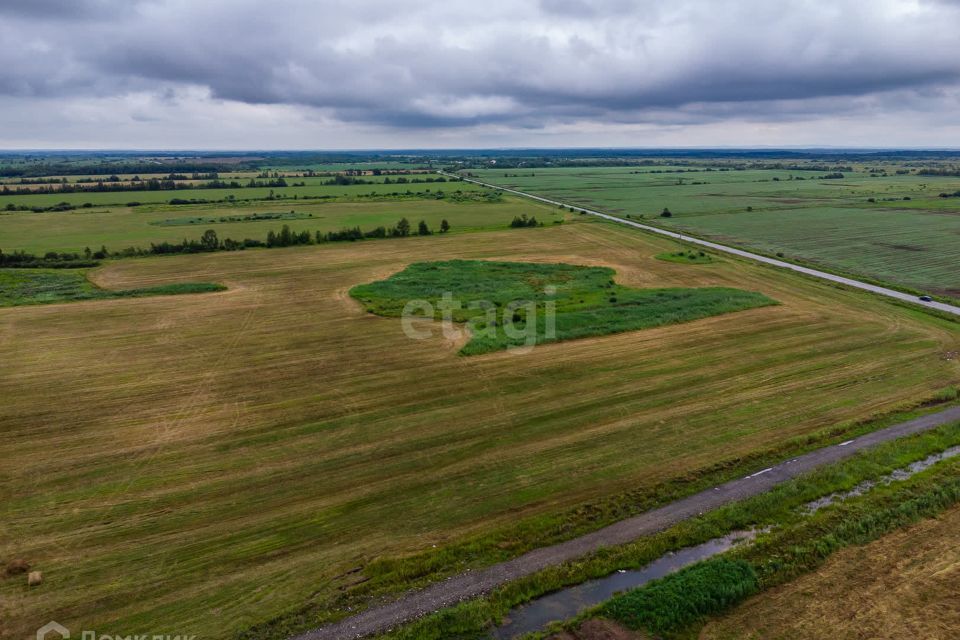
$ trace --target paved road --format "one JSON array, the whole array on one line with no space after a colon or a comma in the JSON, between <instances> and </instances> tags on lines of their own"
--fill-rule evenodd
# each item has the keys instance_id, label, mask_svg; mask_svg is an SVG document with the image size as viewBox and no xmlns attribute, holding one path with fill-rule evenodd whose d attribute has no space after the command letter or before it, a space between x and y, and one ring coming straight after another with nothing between
<instances>
[{"instance_id":1,"label":"paved road","mask_svg":"<svg viewBox=\"0 0 960 640\"><path fill-rule=\"evenodd\" d=\"M801 266L784 261L676 232L618 217L598 211L577 206L489 183L463 177L464 181L500 190L548 204L572 208L577 211L668 237L775 266L893 298L951 314L960 316L960 307L936 301L920 301L917 296L822 271ZM441 172L450 177L460 177Z\"/></svg>"},{"instance_id":2,"label":"paved road","mask_svg":"<svg viewBox=\"0 0 960 640\"><path fill-rule=\"evenodd\" d=\"M898 438L930 430L942 425L960 421L960 405L880 430L840 444L823 448L655 509L560 544L540 548L508 561L475 571L460 574L419 591L410 592L394 602L375 607L338 623L297 636L294 640L346 640L386 631L401 623L453 604L482 594L504 583L532 574L545 568L578 558L604 547L624 544L665 529L697 515L711 511L723 505L763 493L780 484L820 467L846 459L858 452Z\"/></svg>"}]
</instances>

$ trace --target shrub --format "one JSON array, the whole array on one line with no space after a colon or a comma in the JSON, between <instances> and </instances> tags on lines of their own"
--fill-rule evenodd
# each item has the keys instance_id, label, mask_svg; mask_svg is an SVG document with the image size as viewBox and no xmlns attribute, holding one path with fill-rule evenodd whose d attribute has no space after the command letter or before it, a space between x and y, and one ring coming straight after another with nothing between
<instances>
[{"instance_id":1,"label":"shrub","mask_svg":"<svg viewBox=\"0 0 960 640\"><path fill-rule=\"evenodd\" d=\"M511 222L509 226L512 228L535 227L539 225L535 217L530 217L528 218L526 214L523 214L514 218Z\"/></svg>"},{"instance_id":2,"label":"shrub","mask_svg":"<svg viewBox=\"0 0 960 640\"><path fill-rule=\"evenodd\" d=\"M633 629L645 629L657 635L681 629L707 616L724 610L758 591L758 580L756 572L748 562L720 557L699 563L640 588L615 597L601 607L601 615L612 618Z\"/></svg>"}]
</instances>

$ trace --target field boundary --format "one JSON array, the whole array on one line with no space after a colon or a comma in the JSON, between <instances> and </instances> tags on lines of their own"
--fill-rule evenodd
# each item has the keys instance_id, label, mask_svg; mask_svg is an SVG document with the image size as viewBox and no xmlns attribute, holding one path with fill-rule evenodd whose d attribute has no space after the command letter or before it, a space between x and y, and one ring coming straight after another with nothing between
<instances>
[{"instance_id":1,"label":"field boundary","mask_svg":"<svg viewBox=\"0 0 960 640\"><path fill-rule=\"evenodd\" d=\"M885 287L811 268L703 239L687 234L671 231L658 227L629 220L603 212L505 187L441 171L439 173L448 177L458 177L467 182L502 191L555 206L565 207L574 211L590 215L639 229L769 265L793 271L824 280L852 287L955 316L960 316L960 307L934 300L924 301L915 296Z\"/></svg>"},{"instance_id":2,"label":"field boundary","mask_svg":"<svg viewBox=\"0 0 960 640\"><path fill-rule=\"evenodd\" d=\"M339 622L295 636L291 640L347 640L387 631L398 625L437 610L480 595L508 582L530 575L551 566L575 559L604 548L628 543L725 505L764 493L777 486L819 468L853 457L856 453L903 437L925 432L960 420L960 405L910 420L796 457L644 513L624 520L571 540L534 550L510 560L479 570L465 572L420 590L411 592L390 603L375 607Z\"/></svg>"}]
</instances>

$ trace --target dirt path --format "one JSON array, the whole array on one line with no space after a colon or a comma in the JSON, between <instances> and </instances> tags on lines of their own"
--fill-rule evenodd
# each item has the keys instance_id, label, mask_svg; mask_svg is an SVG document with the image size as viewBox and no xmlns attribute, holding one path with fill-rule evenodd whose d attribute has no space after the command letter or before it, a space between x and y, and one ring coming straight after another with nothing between
<instances>
[{"instance_id":1,"label":"dirt path","mask_svg":"<svg viewBox=\"0 0 960 640\"><path fill-rule=\"evenodd\" d=\"M555 565L592 553L603 547L621 545L665 529L691 517L713 510L723 505L763 493L778 485L817 468L849 458L858 452L902 437L926 431L960 420L960 405L879 430L840 444L820 449L711 489L693 495L566 542L534 550L511 560L475 571L468 571L418 591L410 592L393 602L373 608L334 624L296 636L294 640L346 640L385 631L401 623L453 604L485 593L498 586Z\"/></svg>"}]
</instances>

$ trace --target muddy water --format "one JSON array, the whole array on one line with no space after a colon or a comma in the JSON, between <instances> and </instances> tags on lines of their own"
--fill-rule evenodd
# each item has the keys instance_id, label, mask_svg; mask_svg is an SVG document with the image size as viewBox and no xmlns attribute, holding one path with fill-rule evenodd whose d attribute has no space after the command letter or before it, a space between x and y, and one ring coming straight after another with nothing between
<instances>
[{"instance_id":1,"label":"muddy water","mask_svg":"<svg viewBox=\"0 0 960 640\"><path fill-rule=\"evenodd\" d=\"M527 633L542 630L548 623L573 617L585 609L608 600L617 593L642 586L651 581L663 577L684 567L727 551L738 544L751 540L757 535L755 531L743 531L729 534L702 544L666 554L640 570L623 570L602 578L585 582L542 597L513 610L502 625L491 634L492 638L507 639Z\"/></svg>"},{"instance_id":2,"label":"muddy water","mask_svg":"<svg viewBox=\"0 0 960 640\"><path fill-rule=\"evenodd\" d=\"M876 486L889 484L892 482L905 480L943 460L960 455L960 446L956 446L913 463L904 468L895 470L888 475L873 481L864 481L848 491L835 493L824 496L808 503L802 507L806 513L811 514L831 504L845 499L862 495Z\"/></svg>"}]
</instances>

